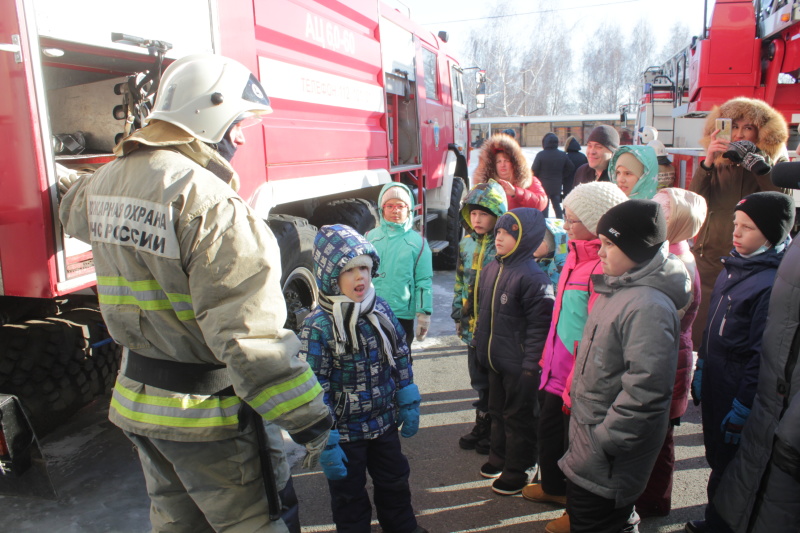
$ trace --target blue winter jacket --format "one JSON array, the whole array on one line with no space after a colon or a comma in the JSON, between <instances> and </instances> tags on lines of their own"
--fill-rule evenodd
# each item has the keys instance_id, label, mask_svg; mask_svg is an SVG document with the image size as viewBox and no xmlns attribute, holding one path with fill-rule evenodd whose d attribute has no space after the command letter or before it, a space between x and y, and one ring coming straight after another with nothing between
<instances>
[{"instance_id":1,"label":"blue winter jacket","mask_svg":"<svg viewBox=\"0 0 800 533\"><path fill-rule=\"evenodd\" d=\"M367 320L360 318L357 323L358 351L341 355L335 353L333 317L320 307L306 317L300 335L301 344L300 357L305 359L315 374L324 392L324 401L331 411L343 442L375 439L396 424L396 391L414 382L405 334L401 325L386 302L377 296L376 310L391 318L395 332L397 351L394 356L396 366L393 370L380 349L381 339ZM349 260L361 254L370 254L373 258L373 277L380 263L373 246L354 230L346 226L323 226L315 241L315 272L320 290L329 295L339 295L338 276ZM332 228L346 228L346 231L331 231Z\"/></svg>"},{"instance_id":2,"label":"blue winter jacket","mask_svg":"<svg viewBox=\"0 0 800 533\"><path fill-rule=\"evenodd\" d=\"M719 428L723 417L729 412L734 398L748 408L753 405L758 379L762 341L772 288L778 266L784 254L772 248L765 253L749 258L743 258L734 250L729 257L721 258L724 267L717 279L710 299L708 319L698 357L704 359L702 379L702 397L704 408L704 427Z\"/></svg>"}]
</instances>

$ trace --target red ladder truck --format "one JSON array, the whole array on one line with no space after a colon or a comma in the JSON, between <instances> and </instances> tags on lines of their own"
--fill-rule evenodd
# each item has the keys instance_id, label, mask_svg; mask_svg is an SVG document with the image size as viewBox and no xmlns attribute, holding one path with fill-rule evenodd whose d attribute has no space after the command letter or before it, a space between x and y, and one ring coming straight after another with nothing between
<instances>
[{"instance_id":1,"label":"red ladder truck","mask_svg":"<svg viewBox=\"0 0 800 533\"><path fill-rule=\"evenodd\" d=\"M794 149L797 143L796 129L800 118L800 0L763 1L757 0L716 0L710 22L701 36L663 65L650 68L644 73L636 124L637 131L646 126L652 126L659 130L659 138L669 149L676 171L676 186L687 187L704 151L699 146L705 117L713 108L736 96L761 99L782 113L790 125L789 147Z\"/></svg>"},{"instance_id":2,"label":"red ladder truck","mask_svg":"<svg viewBox=\"0 0 800 533\"><path fill-rule=\"evenodd\" d=\"M0 175L0 412L6 399L10 415L0 418L0 471L20 471L25 453L14 454L15 447L8 420L21 417L20 403L38 430L46 430L113 384L120 350L107 333L98 312L91 248L63 234L57 215L57 168L88 173L112 159L112 146L144 120L161 68L176 58L196 52L220 53L240 61L260 77L275 111L247 132L247 141L233 161L241 180L240 194L271 227L281 245L282 280L289 313L287 326L296 329L317 301L311 254L316 225L343 222L365 232L375 224L375 201L382 186L395 179L411 186L421 206L415 217L434 251L435 265L454 269L461 232L458 213L467 178L468 113L464 71L446 49L446 34L434 35L408 18L408 9L375 0L182 0L129 4L116 1L0 0L0 146L4 161Z\"/></svg>"}]
</instances>

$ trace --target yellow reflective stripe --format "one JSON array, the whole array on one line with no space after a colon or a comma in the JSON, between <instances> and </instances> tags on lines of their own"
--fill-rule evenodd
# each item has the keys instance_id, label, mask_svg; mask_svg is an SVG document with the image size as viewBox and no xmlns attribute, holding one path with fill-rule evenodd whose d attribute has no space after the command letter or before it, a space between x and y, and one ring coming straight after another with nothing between
<instances>
[{"instance_id":1,"label":"yellow reflective stripe","mask_svg":"<svg viewBox=\"0 0 800 533\"><path fill-rule=\"evenodd\" d=\"M137 306L146 311L154 311L173 310L181 321L195 320L195 314L191 307L192 303L191 295L178 293L167 293L156 280L129 281L123 277L98 276L98 298L100 303L108 305L130 305Z\"/></svg>"},{"instance_id":2,"label":"yellow reflective stripe","mask_svg":"<svg viewBox=\"0 0 800 533\"><path fill-rule=\"evenodd\" d=\"M238 407L241 402L239 398L234 396L223 398L215 397L193 398L189 396L177 397L166 397L149 395L132 391L117 382L114 388L111 405L121 415L131 420L143 423L162 426L189 428L201 428L227 426L238 424ZM122 401L129 402L129 406L123 405ZM164 414L174 410L176 414Z\"/></svg>"},{"instance_id":3,"label":"yellow reflective stripe","mask_svg":"<svg viewBox=\"0 0 800 533\"><path fill-rule=\"evenodd\" d=\"M135 305L146 311L167 310L172 310L172 304L167 300L149 300L140 301L135 296L129 295L110 295L98 294L98 299L100 303L110 305Z\"/></svg>"},{"instance_id":4,"label":"yellow reflective stripe","mask_svg":"<svg viewBox=\"0 0 800 533\"><path fill-rule=\"evenodd\" d=\"M268 420L272 420L305 404L309 403L320 394L323 392L322 388L318 383L304 394L295 397L294 399L283 402L263 415Z\"/></svg>"},{"instance_id":5,"label":"yellow reflective stripe","mask_svg":"<svg viewBox=\"0 0 800 533\"><path fill-rule=\"evenodd\" d=\"M250 403L266 420L271 420L296 408L300 405L308 402L323 391L310 367L301 374L290 380L266 389L254 398ZM300 394L289 394L293 389L302 388L312 379L316 382L312 387ZM272 407L264 408L267 403L275 403ZM280 396L287 396L282 400Z\"/></svg>"},{"instance_id":6,"label":"yellow reflective stripe","mask_svg":"<svg viewBox=\"0 0 800 533\"><path fill-rule=\"evenodd\" d=\"M139 404L185 409L227 408L242 402L238 397L232 396L223 398L212 396L202 398L180 397L169 397L149 395L132 391L117 382L114 389L124 397Z\"/></svg>"},{"instance_id":7,"label":"yellow reflective stripe","mask_svg":"<svg viewBox=\"0 0 800 533\"><path fill-rule=\"evenodd\" d=\"M124 286L136 291L157 290L163 290L159 283L155 280L128 281L125 277L97 276L97 284L115 286Z\"/></svg>"},{"instance_id":8,"label":"yellow reflective stripe","mask_svg":"<svg viewBox=\"0 0 800 533\"><path fill-rule=\"evenodd\" d=\"M229 426L238 424L238 415L234 415L223 417L185 418L173 416L158 415L134 411L123 406L112 396L111 406L123 416L131 420L144 423L163 426L189 428L195 427L201 428L225 426Z\"/></svg>"}]
</instances>

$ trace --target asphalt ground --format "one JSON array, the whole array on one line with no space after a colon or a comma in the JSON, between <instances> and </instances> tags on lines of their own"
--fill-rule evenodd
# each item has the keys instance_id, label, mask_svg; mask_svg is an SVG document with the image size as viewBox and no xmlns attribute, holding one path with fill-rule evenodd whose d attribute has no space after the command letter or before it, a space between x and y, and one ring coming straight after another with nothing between
<instances>
[{"instance_id":1,"label":"asphalt ground","mask_svg":"<svg viewBox=\"0 0 800 533\"><path fill-rule=\"evenodd\" d=\"M490 490L491 481L480 477L479 470L487 457L458 448L458 437L470 431L474 418L473 402L475 395L469 386L465 347L454 334L454 322L449 318L454 272L436 272L434 279L434 314L428 339L413 345L415 378L423 397L420 430L415 437L403 440L403 449L410 462L412 496L419 523L433 533L462 532L543 532L547 522L561 515L562 510L556 506L525 501L521 496L499 496ZM3 532L142 533L150 530L148 514L149 503L138 459L130 443L118 429L107 420L108 398L100 398L42 441L49 473L58 495L54 500L27 495L1 495ZM668 517L644 520L639 528L643 533L681 531L686 520L701 518L706 499L705 488L709 472L704 458L699 409L691 405L682 423L675 431L676 463L672 512ZM287 440L287 451L293 467L295 485L300 501L301 522L305 533L336 531L330 516L327 484L321 470L305 471L299 466L304 450ZM0 483L0 494L12 489ZM381 531L375 523L372 531Z\"/></svg>"}]
</instances>

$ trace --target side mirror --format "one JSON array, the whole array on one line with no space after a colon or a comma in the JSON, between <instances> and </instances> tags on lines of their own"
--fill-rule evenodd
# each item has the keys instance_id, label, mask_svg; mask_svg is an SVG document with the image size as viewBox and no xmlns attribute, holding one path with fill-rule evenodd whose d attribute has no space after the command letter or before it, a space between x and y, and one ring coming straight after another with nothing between
<instances>
[{"instance_id":1,"label":"side mirror","mask_svg":"<svg viewBox=\"0 0 800 533\"><path fill-rule=\"evenodd\" d=\"M482 109L485 108L486 88L486 74L485 70L479 70L476 74L476 81L477 85L476 92L476 104L478 109Z\"/></svg>"}]
</instances>

